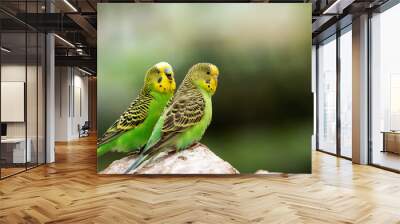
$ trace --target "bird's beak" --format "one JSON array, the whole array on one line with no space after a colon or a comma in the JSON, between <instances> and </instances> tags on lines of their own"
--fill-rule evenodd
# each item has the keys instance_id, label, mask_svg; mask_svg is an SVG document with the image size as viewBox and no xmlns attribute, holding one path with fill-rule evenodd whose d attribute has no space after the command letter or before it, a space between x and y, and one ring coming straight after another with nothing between
<instances>
[{"instance_id":1,"label":"bird's beak","mask_svg":"<svg viewBox=\"0 0 400 224\"><path fill-rule=\"evenodd\" d=\"M169 68L165 68L164 71L165 74L169 81L170 80L171 82L172 78L172 70Z\"/></svg>"},{"instance_id":2,"label":"bird's beak","mask_svg":"<svg viewBox=\"0 0 400 224\"><path fill-rule=\"evenodd\" d=\"M168 80L172 81L172 73L165 73L166 77L167 75Z\"/></svg>"},{"instance_id":3,"label":"bird's beak","mask_svg":"<svg viewBox=\"0 0 400 224\"><path fill-rule=\"evenodd\" d=\"M218 82L216 78L212 78L210 81L210 84L212 92L215 92L218 85Z\"/></svg>"},{"instance_id":4,"label":"bird's beak","mask_svg":"<svg viewBox=\"0 0 400 224\"><path fill-rule=\"evenodd\" d=\"M218 77L219 76L219 72L218 68L214 65L211 65L211 73L213 76Z\"/></svg>"}]
</instances>

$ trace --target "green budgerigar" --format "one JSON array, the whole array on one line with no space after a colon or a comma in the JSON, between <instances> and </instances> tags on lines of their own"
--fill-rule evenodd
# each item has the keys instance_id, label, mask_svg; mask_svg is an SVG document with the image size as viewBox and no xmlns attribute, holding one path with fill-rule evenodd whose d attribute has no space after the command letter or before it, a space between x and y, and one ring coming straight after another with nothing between
<instances>
[{"instance_id":1,"label":"green budgerigar","mask_svg":"<svg viewBox=\"0 0 400 224\"><path fill-rule=\"evenodd\" d=\"M219 71L215 65L207 63L200 63L193 66L190 69L169 105L165 110L157 122L151 135L145 147L138 157L129 167L124 173L128 173L132 170L136 169L146 161L153 158L165 149L172 147L178 151L184 149L193 144L198 142L202 137L211 121L212 115L212 96L215 92L217 87Z\"/></svg>"},{"instance_id":2,"label":"green budgerigar","mask_svg":"<svg viewBox=\"0 0 400 224\"><path fill-rule=\"evenodd\" d=\"M97 156L100 157L110 151L114 152L129 153L137 151L143 148L147 142L157 121L163 112L167 104L171 99L174 94L176 87L172 66L165 62L160 62L150 68L146 74L143 87L140 91L138 96L131 104L126 111L122 113L119 119L110 127L98 141Z\"/></svg>"}]
</instances>

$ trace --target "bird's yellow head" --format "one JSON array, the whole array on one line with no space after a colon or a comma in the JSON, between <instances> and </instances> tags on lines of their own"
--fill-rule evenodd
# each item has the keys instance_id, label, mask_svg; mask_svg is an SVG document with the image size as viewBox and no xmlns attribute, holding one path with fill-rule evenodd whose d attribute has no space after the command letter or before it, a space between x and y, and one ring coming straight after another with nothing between
<instances>
[{"instance_id":1,"label":"bird's yellow head","mask_svg":"<svg viewBox=\"0 0 400 224\"><path fill-rule=\"evenodd\" d=\"M176 85L174 77L174 73L171 65L165 62L160 62L151 67L147 72L145 79L145 82L148 87L152 90L161 93L174 93L175 89L176 89Z\"/></svg>"},{"instance_id":2,"label":"bird's yellow head","mask_svg":"<svg viewBox=\"0 0 400 224\"><path fill-rule=\"evenodd\" d=\"M202 89L203 89L208 92L212 95L214 94L217 88L218 84L218 80L219 72L218 67L214 65L209 63L198 63L191 67L188 74L189 75L192 82L197 86Z\"/></svg>"}]
</instances>

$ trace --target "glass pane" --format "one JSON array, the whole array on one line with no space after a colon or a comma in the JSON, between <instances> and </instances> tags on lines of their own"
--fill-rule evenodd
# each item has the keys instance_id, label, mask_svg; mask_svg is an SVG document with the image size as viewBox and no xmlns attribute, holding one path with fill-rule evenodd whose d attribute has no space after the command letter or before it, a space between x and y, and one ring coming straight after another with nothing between
<instances>
[{"instance_id":1,"label":"glass pane","mask_svg":"<svg viewBox=\"0 0 400 224\"><path fill-rule=\"evenodd\" d=\"M27 70L27 80L26 84L27 88L27 97L26 101L27 105L27 139L28 145L27 150L31 152L27 154L31 156L29 157L27 167L32 167L37 165L37 161L38 153L37 154L38 146L37 140L38 124L37 125L38 120L37 118L38 112L37 103L38 94L37 81L38 77L37 76L38 70L37 66L38 60L37 52L38 38L36 32L28 32L27 35Z\"/></svg>"},{"instance_id":2,"label":"glass pane","mask_svg":"<svg viewBox=\"0 0 400 224\"><path fill-rule=\"evenodd\" d=\"M352 156L352 33L350 29L349 31L340 36L340 70L341 68L340 77L340 109L341 131L341 155L351 158Z\"/></svg>"},{"instance_id":3,"label":"glass pane","mask_svg":"<svg viewBox=\"0 0 400 224\"><path fill-rule=\"evenodd\" d=\"M1 119L2 125L2 140L0 146L0 176L3 177L10 175L45 162L45 82L44 68L45 62L45 36L32 28L28 27L23 23L10 17L0 11L0 19L8 21L1 23L1 73L1 89L2 93L0 110L2 115ZM45 0L39 1L1 1L0 6L5 9L16 14L29 13L41 13L45 12ZM28 18L31 24L37 23L36 17Z\"/></svg>"},{"instance_id":4,"label":"glass pane","mask_svg":"<svg viewBox=\"0 0 400 224\"><path fill-rule=\"evenodd\" d=\"M46 58L45 51L45 35L39 32L38 39L39 37L38 44L38 75L37 79L38 83L38 136L38 164L42 164L45 163L45 56Z\"/></svg>"},{"instance_id":5,"label":"glass pane","mask_svg":"<svg viewBox=\"0 0 400 224\"><path fill-rule=\"evenodd\" d=\"M26 83L26 35L24 31L19 33L1 33L1 42L2 48L8 50L1 50L2 57L1 58L1 121L2 125L1 154L2 177L8 176L25 170L26 162L30 160L30 150L26 151L26 132L25 105Z\"/></svg>"},{"instance_id":6,"label":"glass pane","mask_svg":"<svg viewBox=\"0 0 400 224\"><path fill-rule=\"evenodd\" d=\"M319 116L318 129L318 145L319 149L332 153L336 153L336 42L335 37L332 37L331 40L324 43L319 46L318 51L318 112Z\"/></svg>"},{"instance_id":7,"label":"glass pane","mask_svg":"<svg viewBox=\"0 0 400 224\"><path fill-rule=\"evenodd\" d=\"M400 19L400 5L397 5L392 8L380 14L375 15L372 19L372 74L372 131L372 163L393 169L400 170L400 102L400 65L398 55L400 51L400 34L397 29Z\"/></svg>"}]
</instances>

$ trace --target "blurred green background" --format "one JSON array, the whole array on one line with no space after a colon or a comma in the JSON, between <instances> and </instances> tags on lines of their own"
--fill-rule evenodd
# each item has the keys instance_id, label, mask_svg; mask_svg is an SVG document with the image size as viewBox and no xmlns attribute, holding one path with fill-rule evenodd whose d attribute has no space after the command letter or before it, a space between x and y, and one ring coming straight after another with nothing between
<instances>
[{"instance_id":1,"label":"blurred green background","mask_svg":"<svg viewBox=\"0 0 400 224\"><path fill-rule=\"evenodd\" d=\"M194 64L200 62L211 62L220 68L219 86L213 98L213 120L202 141L216 154L230 163L242 173L253 173L260 169L276 172L299 173L311 173L312 99L311 82L311 4L269 4L256 3L252 4L98 4L98 134L102 135L107 128L114 122L136 96L143 83L145 71L157 62L166 61L174 67L177 84L181 82L187 71ZM110 161L99 161L98 166L104 168ZM116 158L120 155L108 155Z\"/></svg>"}]
</instances>

